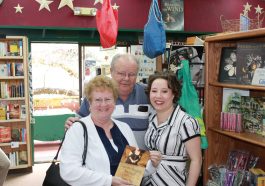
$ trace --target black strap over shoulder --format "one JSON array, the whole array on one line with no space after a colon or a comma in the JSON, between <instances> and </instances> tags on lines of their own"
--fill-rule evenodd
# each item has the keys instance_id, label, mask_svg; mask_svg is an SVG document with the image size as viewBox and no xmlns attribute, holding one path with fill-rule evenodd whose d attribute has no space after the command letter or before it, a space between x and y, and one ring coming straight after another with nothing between
<instances>
[{"instance_id":1,"label":"black strap over shoulder","mask_svg":"<svg viewBox=\"0 0 265 186\"><path fill-rule=\"evenodd\" d=\"M79 121L75 121L81 124L84 130L84 148L82 156L82 166L86 165L85 164L87 152L88 139L87 128L84 122L80 120L77 120ZM53 161L56 161L58 157L59 152L64 141L67 130L66 130L63 137L62 141L56 154Z\"/></svg>"}]
</instances>

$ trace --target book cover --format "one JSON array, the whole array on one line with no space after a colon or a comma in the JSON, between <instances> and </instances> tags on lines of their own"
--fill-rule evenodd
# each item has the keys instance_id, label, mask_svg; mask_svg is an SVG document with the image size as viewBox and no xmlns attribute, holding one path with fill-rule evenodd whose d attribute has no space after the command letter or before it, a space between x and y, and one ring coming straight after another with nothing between
<instances>
[{"instance_id":1,"label":"book cover","mask_svg":"<svg viewBox=\"0 0 265 186\"><path fill-rule=\"evenodd\" d=\"M8 65L6 64L0 64L0 76L8 76Z\"/></svg>"},{"instance_id":2,"label":"book cover","mask_svg":"<svg viewBox=\"0 0 265 186\"><path fill-rule=\"evenodd\" d=\"M165 27L166 30L183 31L184 31L184 0L161 0L161 11L163 20Z\"/></svg>"},{"instance_id":3,"label":"book cover","mask_svg":"<svg viewBox=\"0 0 265 186\"><path fill-rule=\"evenodd\" d=\"M237 113L241 113L241 96L249 96L249 91L247 90L236 89L228 88L223 88L222 111L224 112Z\"/></svg>"},{"instance_id":4,"label":"book cover","mask_svg":"<svg viewBox=\"0 0 265 186\"><path fill-rule=\"evenodd\" d=\"M117 170L115 174L115 176L117 176L129 181L130 182L134 185L136 186L140 186L141 181L143 177L145 169L147 162L149 159L149 152L135 147L130 146L126 146Z\"/></svg>"},{"instance_id":5,"label":"book cover","mask_svg":"<svg viewBox=\"0 0 265 186\"><path fill-rule=\"evenodd\" d=\"M20 141L20 129L18 128L12 128L11 131L11 140L14 141Z\"/></svg>"},{"instance_id":6,"label":"book cover","mask_svg":"<svg viewBox=\"0 0 265 186\"><path fill-rule=\"evenodd\" d=\"M6 120L7 118L6 117L7 111L6 110L6 106L4 105L0 105L0 120Z\"/></svg>"},{"instance_id":7,"label":"book cover","mask_svg":"<svg viewBox=\"0 0 265 186\"><path fill-rule=\"evenodd\" d=\"M10 142L11 140L11 127L8 127L0 126L0 143Z\"/></svg>"},{"instance_id":8,"label":"book cover","mask_svg":"<svg viewBox=\"0 0 265 186\"><path fill-rule=\"evenodd\" d=\"M236 71L237 77L237 82L240 84L252 84L252 80L254 75L257 68L264 68L265 66L265 43L238 43L237 46L237 61L238 59Z\"/></svg>"},{"instance_id":9,"label":"book cover","mask_svg":"<svg viewBox=\"0 0 265 186\"><path fill-rule=\"evenodd\" d=\"M12 119L20 119L20 105L15 103L11 103L10 105L9 103L9 118Z\"/></svg>"},{"instance_id":10,"label":"book cover","mask_svg":"<svg viewBox=\"0 0 265 186\"><path fill-rule=\"evenodd\" d=\"M15 63L15 76L24 76L24 74L23 63Z\"/></svg>"},{"instance_id":11,"label":"book cover","mask_svg":"<svg viewBox=\"0 0 265 186\"><path fill-rule=\"evenodd\" d=\"M237 56L236 51L236 47L223 47L221 52L221 56L219 70L219 82L226 83L237 83L236 74Z\"/></svg>"},{"instance_id":12,"label":"book cover","mask_svg":"<svg viewBox=\"0 0 265 186\"><path fill-rule=\"evenodd\" d=\"M243 127L246 132L256 133L261 135L263 130L262 128L264 112L265 106L265 97L256 97L242 96L241 99L241 105L242 119Z\"/></svg>"},{"instance_id":13,"label":"book cover","mask_svg":"<svg viewBox=\"0 0 265 186\"><path fill-rule=\"evenodd\" d=\"M28 151L19 151L18 156L18 161L19 159L18 164L20 165L27 164L28 163L27 152Z\"/></svg>"}]
</instances>

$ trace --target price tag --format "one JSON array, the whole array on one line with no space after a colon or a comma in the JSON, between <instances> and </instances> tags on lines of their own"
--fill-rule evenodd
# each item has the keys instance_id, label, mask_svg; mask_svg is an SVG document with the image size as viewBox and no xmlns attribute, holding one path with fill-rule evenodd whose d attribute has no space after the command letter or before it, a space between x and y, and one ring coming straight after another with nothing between
<instances>
[{"instance_id":1,"label":"price tag","mask_svg":"<svg viewBox=\"0 0 265 186\"><path fill-rule=\"evenodd\" d=\"M19 146L19 142L11 142L11 148L18 148Z\"/></svg>"}]
</instances>

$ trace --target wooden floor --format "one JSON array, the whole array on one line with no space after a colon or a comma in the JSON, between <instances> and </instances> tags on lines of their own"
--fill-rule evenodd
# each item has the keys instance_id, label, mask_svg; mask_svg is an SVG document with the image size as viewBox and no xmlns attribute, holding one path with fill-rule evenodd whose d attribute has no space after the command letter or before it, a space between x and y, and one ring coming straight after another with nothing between
<instances>
[{"instance_id":1,"label":"wooden floor","mask_svg":"<svg viewBox=\"0 0 265 186\"><path fill-rule=\"evenodd\" d=\"M39 142L35 142L34 149L34 162L35 162L31 173L9 173L3 186L42 186L46 171L50 165L49 161L53 160L54 157L57 151L59 143L57 142L45 143Z\"/></svg>"}]
</instances>

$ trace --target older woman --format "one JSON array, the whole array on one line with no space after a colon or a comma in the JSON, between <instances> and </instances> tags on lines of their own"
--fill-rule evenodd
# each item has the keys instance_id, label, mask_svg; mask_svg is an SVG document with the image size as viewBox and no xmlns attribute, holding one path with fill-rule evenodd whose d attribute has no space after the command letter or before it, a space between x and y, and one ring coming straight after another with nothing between
<instances>
[{"instance_id":1,"label":"older woman","mask_svg":"<svg viewBox=\"0 0 265 186\"><path fill-rule=\"evenodd\" d=\"M86 124L88 135L88 144L86 160L86 164L83 168L82 164L82 155L84 146L83 129L80 124L74 124L67 132L61 149L60 164L60 172L61 176L68 184L77 186L88 185L90 186L131 185L128 181L122 179L114 176L124 150L127 145L138 147L132 131L126 123L111 118L111 116L115 108L115 104L118 96L117 86L114 81L107 77L102 76L98 76L88 82L88 83L85 87L85 95L90 105L90 115L81 119ZM157 166L161 156L156 152L152 152L150 158L154 166Z\"/></svg>"},{"instance_id":2,"label":"older woman","mask_svg":"<svg viewBox=\"0 0 265 186\"><path fill-rule=\"evenodd\" d=\"M183 111L177 103L181 93L181 86L177 79L175 74L167 72L153 74L149 78L147 90L151 104L156 112L150 116L150 120L149 127L145 136L145 143L148 149L160 151L162 154L162 160L155 173L144 178L143 185L157 185L162 186L166 185L191 186L195 186L200 173L202 160L200 144L200 132L198 123L195 119ZM188 169L187 165L187 161L190 161Z\"/></svg>"}]
</instances>

